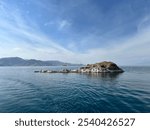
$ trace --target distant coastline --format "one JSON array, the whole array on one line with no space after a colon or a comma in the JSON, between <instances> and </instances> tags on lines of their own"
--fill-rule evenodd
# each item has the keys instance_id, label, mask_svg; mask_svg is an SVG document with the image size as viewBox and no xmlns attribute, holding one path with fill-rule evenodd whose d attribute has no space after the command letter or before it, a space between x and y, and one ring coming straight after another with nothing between
<instances>
[{"instance_id":1,"label":"distant coastline","mask_svg":"<svg viewBox=\"0 0 150 130\"><path fill-rule=\"evenodd\" d=\"M68 63L56 60L42 61L43 60L29 59L25 59L18 57L7 57L5 58L0 58L0 64L1 68L3 66L82 66L82 64L78 64Z\"/></svg>"}]
</instances>

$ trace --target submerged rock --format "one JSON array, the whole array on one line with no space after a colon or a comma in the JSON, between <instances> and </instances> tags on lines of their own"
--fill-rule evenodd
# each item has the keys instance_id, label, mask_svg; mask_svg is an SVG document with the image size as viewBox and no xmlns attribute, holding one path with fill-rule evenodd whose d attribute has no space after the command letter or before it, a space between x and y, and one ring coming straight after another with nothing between
<instances>
[{"instance_id":1,"label":"submerged rock","mask_svg":"<svg viewBox=\"0 0 150 130\"><path fill-rule=\"evenodd\" d=\"M68 73L72 70L64 69L61 71L59 72L61 73Z\"/></svg>"}]
</instances>

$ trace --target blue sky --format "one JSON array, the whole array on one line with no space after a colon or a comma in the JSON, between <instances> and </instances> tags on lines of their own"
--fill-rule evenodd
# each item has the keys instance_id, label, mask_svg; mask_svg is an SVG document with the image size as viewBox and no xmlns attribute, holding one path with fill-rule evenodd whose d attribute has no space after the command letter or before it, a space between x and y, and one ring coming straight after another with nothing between
<instances>
[{"instance_id":1,"label":"blue sky","mask_svg":"<svg viewBox=\"0 0 150 130\"><path fill-rule=\"evenodd\" d=\"M27 59L56 60L75 63L93 63L106 60L115 62L121 65L150 65L150 2L149 0L0 0L0 57L11 57L18 56Z\"/></svg>"}]
</instances>

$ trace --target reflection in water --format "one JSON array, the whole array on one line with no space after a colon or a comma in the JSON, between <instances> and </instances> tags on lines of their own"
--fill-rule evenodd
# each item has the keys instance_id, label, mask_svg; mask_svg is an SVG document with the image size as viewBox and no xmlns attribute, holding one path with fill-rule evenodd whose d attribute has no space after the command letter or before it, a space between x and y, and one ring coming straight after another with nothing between
<instances>
[{"instance_id":1,"label":"reflection in water","mask_svg":"<svg viewBox=\"0 0 150 130\"><path fill-rule=\"evenodd\" d=\"M110 79L114 80L115 79L119 77L119 75L123 74L121 73L86 73L87 77L90 78L97 78Z\"/></svg>"}]
</instances>

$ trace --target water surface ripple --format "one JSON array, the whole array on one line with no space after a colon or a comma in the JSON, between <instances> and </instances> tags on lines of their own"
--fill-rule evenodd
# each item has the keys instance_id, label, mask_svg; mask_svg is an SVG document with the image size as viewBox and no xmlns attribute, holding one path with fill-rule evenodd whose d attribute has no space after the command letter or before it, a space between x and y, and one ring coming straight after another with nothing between
<instances>
[{"instance_id":1,"label":"water surface ripple","mask_svg":"<svg viewBox=\"0 0 150 130\"><path fill-rule=\"evenodd\" d=\"M0 112L26 112L33 113L37 112L41 113L50 112L48 113L54 112L61 113L59 112L67 113L74 112L72 113L81 112L85 112L89 113L94 112L102 113L103 112L113 113L124 112L122 113L131 112L150 112L150 67L123 67L126 73L118 74L57 74L50 74L34 73L34 70L40 70L41 68L50 69L62 69L62 67L0 67Z\"/></svg>"}]
</instances>

